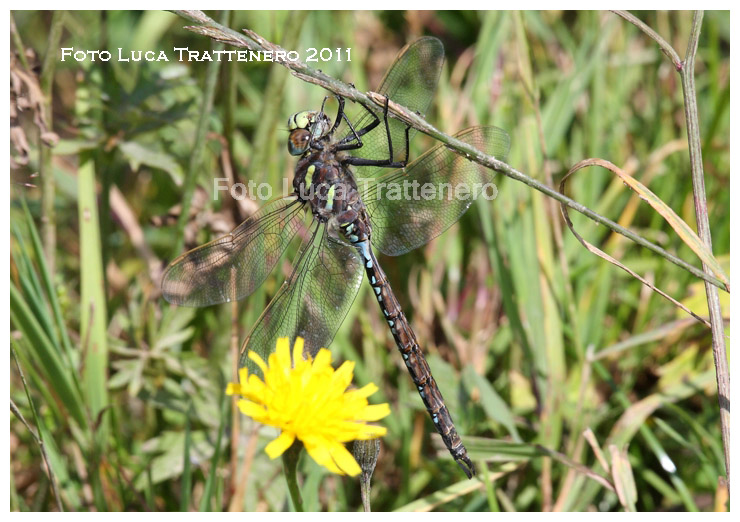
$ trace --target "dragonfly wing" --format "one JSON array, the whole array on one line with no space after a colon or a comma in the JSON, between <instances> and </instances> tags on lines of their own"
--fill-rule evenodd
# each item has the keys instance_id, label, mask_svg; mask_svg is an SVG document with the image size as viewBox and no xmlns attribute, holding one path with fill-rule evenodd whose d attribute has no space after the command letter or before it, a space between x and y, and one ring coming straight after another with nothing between
<instances>
[{"instance_id":1,"label":"dragonfly wing","mask_svg":"<svg viewBox=\"0 0 740 522\"><path fill-rule=\"evenodd\" d=\"M304 216L302 203L296 197L286 197L271 201L237 227L229 234L188 252L182 255L170 264L163 275L162 286L163 295L168 302L183 306L201 307L241 299L252 293L265 280L300 227Z\"/></svg>"},{"instance_id":2,"label":"dragonfly wing","mask_svg":"<svg viewBox=\"0 0 740 522\"><path fill-rule=\"evenodd\" d=\"M305 355L315 355L320 348L329 346L356 296L363 277L363 264L354 247L331 238L326 226L316 223L312 235L304 243L299 253L291 275L283 284L258 321L243 344L240 357L240 367L248 366L250 373L261 373L248 357L249 351L254 351L264 359L274 350L278 337L289 337L292 343L299 336L305 339Z\"/></svg>"},{"instance_id":3,"label":"dragonfly wing","mask_svg":"<svg viewBox=\"0 0 740 522\"><path fill-rule=\"evenodd\" d=\"M439 39L432 37L423 37L411 43L401 50L376 91L397 103L423 115L428 109L435 93L444 60L444 47ZM389 145L381 114L381 122L377 127L362 137L363 147L352 152L352 156L380 160L389 158ZM394 160L403 160L406 153L405 124L394 118L389 118L389 127L393 144ZM372 117L362 108L361 117L352 123L357 131L371 123ZM358 175L363 176L371 176L377 174L383 168L373 167L357 167ZM415 132L412 128L408 137L411 138Z\"/></svg>"},{"instance_id":4,"label":"dragonfly wing","mask_svg":"<svg viewBox=\"0 0 740 522\"><path fill-rule=\"evenodd\" d=\"M425 244L439 235L461 218L485 185L493 180L493 171L462 156L441 144L433 148L403 169L392 171L374 179L367 186L362 197L372 221L372 242L383 254L394 256L403 254ZM504 160L509 151L510 139L506 132L496 127L475 127L460 132L455 137L498 159Z\"/></svg>"}]
</instances>

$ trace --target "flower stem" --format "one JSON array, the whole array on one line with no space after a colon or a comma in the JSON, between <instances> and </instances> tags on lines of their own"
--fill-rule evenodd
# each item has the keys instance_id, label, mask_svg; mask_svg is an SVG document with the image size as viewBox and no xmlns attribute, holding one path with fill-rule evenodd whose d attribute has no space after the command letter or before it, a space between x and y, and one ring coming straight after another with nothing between
<instances>
[{"instance_id":1,"label":"flower stem","mask_svg":"<svg viewBox=\"0 0 740 522\"><path fill-rule=\"evenodd\" d=\"M283 453L282 458L284 467L284 471L291 499L296 512L304 512L303 504L297 479L297 465L301 454L302 446L300 443L294 443L290 448Z\"/></svg>"},{"instance_id":2,"label":"flower stem","mask_svg":"<svg viewBox=\"0 0 740 522\"><path fill-rule=\"evenodd\" d=\"M380 451L380 443L379 439L373 439L369 440L358 440L353 443L353 455L363 471L360 476L361 496L364 512L371 512L370 494L371 488L371 478L377 463L378 456Z\"/></svg>"}]
</instances>

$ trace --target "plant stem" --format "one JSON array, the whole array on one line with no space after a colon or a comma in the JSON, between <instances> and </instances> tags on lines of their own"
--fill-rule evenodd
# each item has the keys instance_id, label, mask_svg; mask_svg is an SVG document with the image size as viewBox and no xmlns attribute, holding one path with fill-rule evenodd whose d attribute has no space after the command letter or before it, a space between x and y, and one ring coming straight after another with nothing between
<instances>
[{"instance_id":1,"label":"plant stem","mask_svg":"<svg viewBox=\"0 0 740 522\"><path fill-rule=\"evenodd\" d=\"M23 43L20 35L17 30L14 20L13 14L11 11L10 16L10 25L12 41L15 46L15 49L17 56L26 72L30 73L31 69L26 56L25 47Z\"/></svg>"},{"instance_id":2,"label":"plant stem","mask_svg":"<svg viewBox=\"0 0 740 522\"><path fill-rule=\"evenodd\" d=\"M290 495L295 511L300 512L304 511L302 499L297 479L297 467L303 446L299 442L295 442L290 448L283 453L282 458L284 467L284 471Z\"/></svg>"},{"instance_id":3,"label":"plant stem","mask_svg":"<svg viewBox=\"0 0 740 522\"><path fill-rule=\"evenodd\" d=\"M664 40L661 36L643 22L629 12L615 10L614 13L628 21L637 27L656 42L662 51L673 63L677 70L680 70L682 66L681 60L678 54L668 42Z\"/></svg>"},{"instance_id":4,"label":"plant stem","mask_svg":"<svg viewBox=\"0 0 740 522\"><path fill-rule=\"evenodd\" d=\"M712 247L711 231L709 224L704 179L701 142L694 76L695 59L704 11L695 11L685 61L679 71L682 83L692 177L694 201L698 235L711 253ZM712 345L718 391L718 398L720 409L720 419L728 486L730 481L730 382L726 351L723 321L717 288L705 281L705 288L712 331ZM703 263L703 270L709 271L708 267Z\"/></svg>"},{"instance_id":5,"label":"plant stem","mask_svg":"<svg viewBox=\"0 0 740 522\"><path fill-rule=\"evenodd\" d=\"M695 11L685 59L683 63L675 51L663 38L632 14L622 11L613 11L618 15L631 22L656 42L673 63L681 78L692 176L694 202L698 235L711 253L712 247L711 232L709 224L704 179L699 121L694 78L695 60L703 15L703 11ZM702 278L705 282L705 288L712 333L712 347L715 366L720 412L720 420L728 487L730 480L730 387L723 321L717 286L710 284L709 278ZM709 267L702 263L703 271L711 273Z\"/></svg>"},{"instance_id":6,"label":"plant stem","mask_svg":"<svg viewBox=\"0 0 740 522\"><path fill-rule=\"evenodd\" d=\"M41 184L42 213L41 217L42 229L41 233L47 265L50 273L55 275L56 227L55 202L55 180L52 165L52 152L50 147L43 142L39 131L39 173ZM49 131L53 129L52 92L54 73L57 60L57 52L61 38L63 23L64 11L53 11L51 25L47 40L47 46L40 76L40 86L44 97L44 101L42 109Z\"/></svg>"}]
</instances>

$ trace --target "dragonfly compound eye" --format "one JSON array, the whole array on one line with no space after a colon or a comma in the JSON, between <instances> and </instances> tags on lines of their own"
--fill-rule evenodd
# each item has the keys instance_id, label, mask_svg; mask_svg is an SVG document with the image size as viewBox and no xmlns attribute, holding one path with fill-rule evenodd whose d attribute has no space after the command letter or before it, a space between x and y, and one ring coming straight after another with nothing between
<instances>
[{"instance_id":1,"label":"dragonfly compound eye","mask_svg":"<svg viewBox=\"0 0 740 522\"><path fill-rule=\"evenodd\" d=\"M300 156L308 150L310 142L311 134L307 129L299 128L292 131L289 136L288 143L288 149L290 154L294 156Z\"/></svg>"},{"instance_id":2,"label":"dragonfly compound eye","mask_svg":"<svg viewBox=\"0 0 740 522\"><path fill-rule=\"evenodd\" d=\"M291 131L298 129L307 129L311 124L315 122L317 114L316 111L303 111L294 114L290 117L288 122L288 126Z\"/></svg>"}]
</instances>

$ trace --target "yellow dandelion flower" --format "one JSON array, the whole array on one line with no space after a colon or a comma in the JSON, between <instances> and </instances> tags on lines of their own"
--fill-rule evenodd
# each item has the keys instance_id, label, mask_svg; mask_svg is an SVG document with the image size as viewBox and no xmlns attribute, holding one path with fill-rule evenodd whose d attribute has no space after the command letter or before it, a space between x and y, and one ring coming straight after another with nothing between
<instances>
[{"instance_id":1,"label":"yellow dandelion flower","mask_svg":"<svg viewBox=\"0 0 740 522\"><path fill-rule=\"evenodd\" d=\"M256 375L249 375L246 368L239 369L239 383L229 383L226 394L242 396L238 403L241 412L261 423L280 428L281 434L266 446L266 452L272 460L283 454L297 438L302 442L308 453L317 463L338 474L358 475L361 470L351 453L343 445L348 441L373 439L386 435L387 428L366 424L380 419L391 413L388 404L369 405L367 398L379 389L372 383L359 389L347 390L353 378L354 362L346 361L335 371L331 365L331 353L323 347L313 359L303 360L304 341L299 336L294 344L292 362L288 337L278 339L275 352L270 355L266 364L257 353L249 351L248 357L262 370L264 381Z\"/></svg>"}]
</instances>

